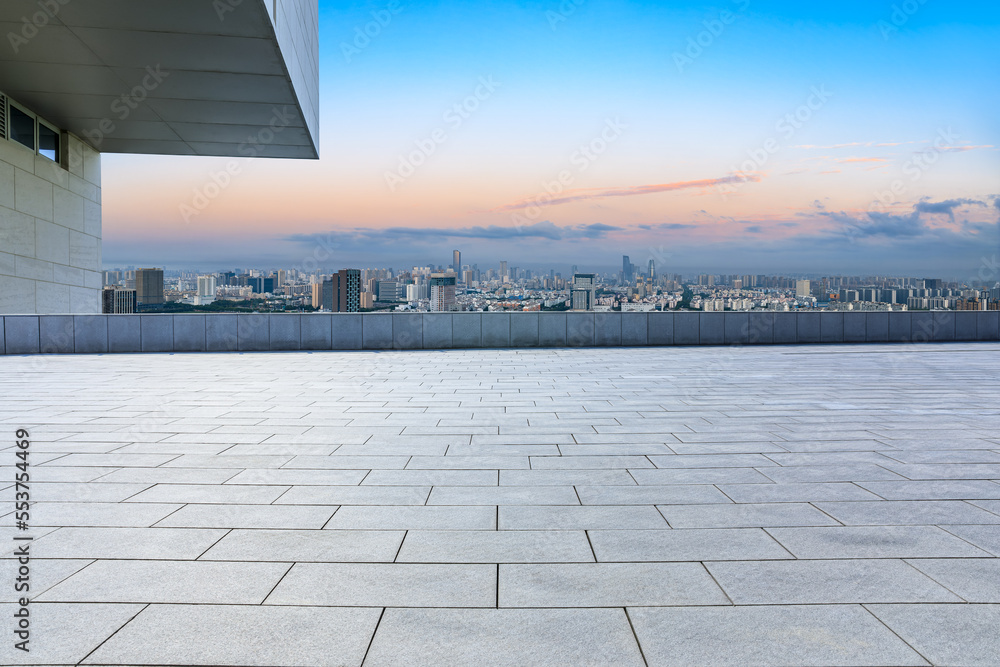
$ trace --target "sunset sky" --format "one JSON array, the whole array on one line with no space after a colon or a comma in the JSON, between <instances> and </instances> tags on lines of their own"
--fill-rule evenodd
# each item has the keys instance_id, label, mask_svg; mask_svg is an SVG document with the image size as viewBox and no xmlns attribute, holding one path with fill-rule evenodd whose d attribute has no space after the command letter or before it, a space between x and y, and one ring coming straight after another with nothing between
<instances>
[{"instance_id":1,"label":"sunset sky","mask_svg":"<svg viewBox=\"0 0 1000 667\"><path fill-rule=\"evenodd\" d=\"M319 161L241 160L231 186L187 222L181 211L227 159L104 155L104 265L149 265L206 270L308 266L312 257L328 268L449 264L453 248L484 270L504 258L519 266L602 271L620 266L622 253L641 265L654 258L659 272L870 273L938 276L969 280L990 271L999 281L1000 229L1000 4L933 0L844 0L834 3L720 0L716 4L587 0L520 2L321 2L321 155ZM355 37L375 13L384 20L368 43Z\"/></svg>"}]
</instances>

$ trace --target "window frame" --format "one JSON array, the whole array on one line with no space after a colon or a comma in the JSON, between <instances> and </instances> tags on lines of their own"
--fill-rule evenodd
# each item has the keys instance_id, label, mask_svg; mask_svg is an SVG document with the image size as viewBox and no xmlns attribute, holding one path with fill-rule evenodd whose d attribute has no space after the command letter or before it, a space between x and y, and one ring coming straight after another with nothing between
<instances>
[{"instance_id":1,"label":"window frame","mask_svg":"<svg viewBox=\"0 0 1000 667\"><path fill-rule=\"evenodd\" d=\"M4 93L0 93L5 99L4 116L6 120L5 136L0 136L0 139L8 141L45 159L65 169L64 158L65 152L66 133L58 127ZM32 119L33 125L33 148L25 145L16 139L12 137L12 124L11 113L13 109ZM40 130L43 126L55 135L57 144L55 157L51 158L41 152L40 141Z\"/></svg>"}]
</instances>

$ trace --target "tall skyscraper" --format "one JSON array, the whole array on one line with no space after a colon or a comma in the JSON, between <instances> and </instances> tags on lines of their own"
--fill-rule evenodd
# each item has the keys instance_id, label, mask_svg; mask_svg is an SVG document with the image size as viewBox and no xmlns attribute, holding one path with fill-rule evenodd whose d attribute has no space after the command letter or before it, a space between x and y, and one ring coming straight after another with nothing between
<instances>
[{"instance_id":1,"label":"tall skyscraper","mask_svg":"<svg viewBox=\"0 0 1000 667\"><path fill-rule=\"evenodd\" d=\"M648 262L648 278L650 282L655 282L656 275L655 268L655 260L651 258Z\"/></svg>"},{"instance_id":2,"label":"tall skyscraper","mask_svg":"<svg viewBox=\"0 0 1000 667\"><path fill-rule=\"evenodd\" d=\"M500 262L500 278L501 282L508 282L509 277L508 270L508 262L505 260Z\"/></svg>"},{"instance_id":3,"label":"tall skyscraper","mask_svg":"<svg viewBox=\"0 0 1000 667\"><path fill-rule=\"evenodd\" d=\"M138 310L162 308L165 302L163 278L163 269L152 268L136 269L135 276L135 283L137 306Z\"/></svg>"},{"instance_id":4,"label":"tall skyscraper","mask_svg":"<svg viewBox=\"0 0 1000 667\"><path fill-rule=\"evenodd\" d=\"M461 252L457 249L453 251L453 257L452 268L457 275L461 275Z\"/></svg>"},{"instance_id":5,"label":"tall skyscraper","mask_svg":"<svg viewBox=\"0 0 1000 667\"><path fill-rule=\"evenodd\" d=\"M623 282L627 283L632 281L632 265L630 259L628 255L623 255L623 259L622 278Z\"/></svg>"},{"instance_id":6,"label":"tall skyscraper","mask_svg":"<svg viewBox=\"0 0 1000 667\"><path fill-rule=\"evenodd\" d=\"M335 312L360 312L361 278L361 271L357 269L342 269L333 277L336 282L335 299Z\"/></svg>"},{"instance_id":7,"label":"tall skyscraper","mask_svg":"<svg viewBox=\"0 0 1000 667\"><path fill-rule=\"evenodd\" d=\"M456 290L456 276L434 273L430 279L430 310L434 312L444 312L457 310L455 294Z\"/></svg>"},{"instance_id":8,"label":"tall skyscraper","mask_svg":"<svg viewBox=\"0 0 1000 667\"><path fill-rule=\"evenodd\" d=\"M810 284L810 280L797 280L795 290L796 288L796 297L808 297L811 293Z\"/></svg>"},{"instance_id":9,"label":"tall skyscraper","mask_svg":"<svg viewBox=\"0 0 1000 667\"><path fill-rule=\"evenodd\" d=\"M572 310L593 310L595 302L596 290L595 274L574 274L573 279L571 293L571 306Z\"/></svg>"}]
</instances>

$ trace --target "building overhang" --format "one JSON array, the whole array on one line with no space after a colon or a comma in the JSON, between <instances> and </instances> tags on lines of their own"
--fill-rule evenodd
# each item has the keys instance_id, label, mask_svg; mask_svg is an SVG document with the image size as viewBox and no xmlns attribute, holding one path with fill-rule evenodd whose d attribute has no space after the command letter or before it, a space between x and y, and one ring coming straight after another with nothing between
<instances>
[{"instance_id":1,"label":"building overhang","mask_svg":"<svg viewBox=\"0 0 1000 667\"><path fill-rule=\"evenodd\" d=\"M46 120L74 134L102 153L294 158L318 158L318 0L2 0L0 12L0 91Z\"/></svg>"}]
</instances>

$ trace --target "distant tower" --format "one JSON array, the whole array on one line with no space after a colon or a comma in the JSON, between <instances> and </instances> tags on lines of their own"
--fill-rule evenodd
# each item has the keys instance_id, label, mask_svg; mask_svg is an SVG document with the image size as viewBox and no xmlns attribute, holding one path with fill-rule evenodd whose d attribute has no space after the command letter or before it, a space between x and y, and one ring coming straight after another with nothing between
<instances>
[{"instance_id":1,"label":"distant tower","mask_svg":"<svg viewBox=\"0 0 1000 667\"><path fill-rule=\"evenodd\" d=\"M500 278L502 282L508 282L509 275L508 272L508 262L505 260L500 262Z\"/></svg>"},{"instance_id":2,"label":"distant tower","mask_svg":"<svg viewBox=\"0 0 1000 667\"><path fill-rule=\"evenodd\" d=\"M655 272L655 259L650 259L648 263L648 277L651 282L655 282L656 275Z\"/></svg>"},{"instance_id":3,"label":"distant tower","mask_svg":"<svg viewBox=\"0 0 1000 667\"><path fill-rule=\"evenodd\" d=\"M573 279L571 293L571 310L593 310L596 296L596 287L595 274L574 274Z\"/></svg>"},{"instance_id":4,"label":"distant tower","mask_svg":"<svg viewBox=\"0 0 1000 667\"><path fill-rule=\"evenodd\" d=\"M461 254L459 250L453 250L453 260L452 267L456 275L461 275Z\"/></svg>"},{"instance_id":5,"label":"distant tower","mask_svg":"<svg viewBox=\"0 0 1000 667\"><path fill-rule=\"evenodd\" d=\"M623 282L627 283L632 281L632 265L630 259L628 255L623 255L623 265L622 272Z\"/></svg>"}]
</instances>

